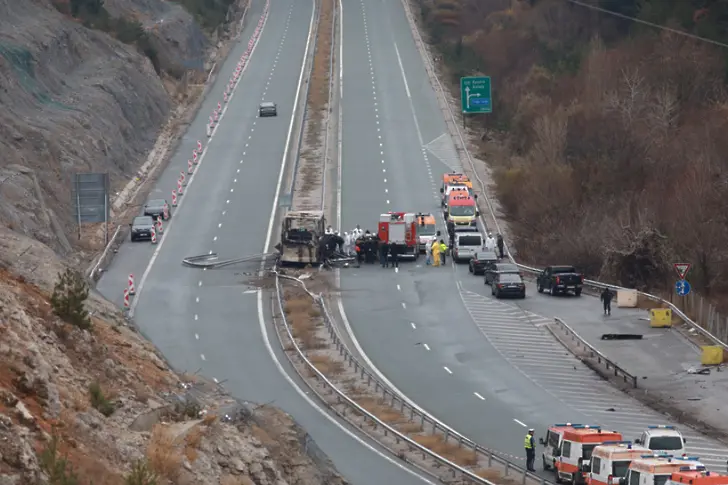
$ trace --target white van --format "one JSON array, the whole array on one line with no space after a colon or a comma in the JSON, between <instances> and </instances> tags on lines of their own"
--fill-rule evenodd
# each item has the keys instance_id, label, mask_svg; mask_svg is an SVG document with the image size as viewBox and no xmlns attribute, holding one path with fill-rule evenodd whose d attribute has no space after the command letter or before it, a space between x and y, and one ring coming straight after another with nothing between
<instances>
[{"instance_id":1,"label":"white van","mask_svg":"<svg viewBox=\"0 0 728 485\"><path fill-rule=\"evenodd\" d=\"M483 250L483 236L478 232L460 232L456 231L452 253L453 260L456 262L468 261L474 257L476 253Z\"/></svg>"},{"instance_id":2,"label":"white van","mask_svg":"<svg viewBox=\"0 0 728 485\"><path fill-rule=\"evenodd\" d=\"M648 427L635 442L636 443L656 453L666 453L677 456L686 454L685 446L686 440L681 433L675 426L669 425L653 425Z\"/></svg>"}]
</instances>

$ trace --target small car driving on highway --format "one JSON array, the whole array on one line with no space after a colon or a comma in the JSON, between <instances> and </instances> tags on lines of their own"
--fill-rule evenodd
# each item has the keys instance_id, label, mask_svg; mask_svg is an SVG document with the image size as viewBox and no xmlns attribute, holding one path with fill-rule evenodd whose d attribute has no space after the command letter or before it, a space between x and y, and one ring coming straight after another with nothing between
<instances>
[{"instance_id":1,"label":"small car driving on highway","mask_svg":"<svg viewBox=\"0 0 728 485\"><path fill-rule=\"evenodd\" d=\"M151 239L151 231L155 224L154 219L150 216L136 216L130 225L131 227L130 235L132 243L139 240Z\"/></svg>"},{"instance_id":2,"label":"small car driving on highway","mask_svg":"<svg viewBox=\"0 0 728 485\"><path fill-rule=\"evenodd\" d=\"M511 263L489 262L486 266L484 271L485 285L491 285L497 274L505 273L520 274L520 270L516 265Z\"/></svg>"},{"instance_id":3,"label":"small car driving on highway","mask_svg":"<svg viewBox=\"0 0 728 485\"><path fill-rule=\"evenodd\" d=\"M259 117L277 116L277 105L272 102L264 102L259 105Z\"/></svg>"},{"instance_id":4,"label":"small car driving on highway","mask_svg":"<svg viewBox=\"0 0 728 485\"><path fill-rule=\"evenodd\" d=\"M521 298L526 298L525 284L520 274L508 273L500 273L495 275L495 277L491 286L492 290L492 295L499 299L505 296L511 296Z\"/></svg>"},{"instance_id":5,"label":"small car driving on highway","mask_svg":"<svg viewBox=\"0 0 728 485\"><path fill-rule=\"evenodd\" d=\"M485 270L486 265L490 263L497 262L498 258L494 251L485 250L481 250L474 254L473 258L470 259L469 264L469 271L475 275L483 275Z\"/></svg>"},{"instance_id":6,"label":"small car driving on highway","mask_svg":"<svg viewBox=\"0 0 728 485\"><path fill-rule=\"evenodd\" d=\"M167 216L169 216L169 207L165 199L153 199L148 201L144 206L143 211L143 215L152 217L155 220L159 218L166 221L165 212L165 207L167 207Z\"/></svg>"}]
</instances>

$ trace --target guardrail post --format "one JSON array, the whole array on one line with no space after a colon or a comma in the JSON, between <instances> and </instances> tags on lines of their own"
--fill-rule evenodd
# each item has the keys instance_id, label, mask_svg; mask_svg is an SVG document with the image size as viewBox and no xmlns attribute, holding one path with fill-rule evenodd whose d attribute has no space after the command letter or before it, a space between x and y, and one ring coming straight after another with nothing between
<instances>
[{"instance_id":1,"label":"guardrail post","mask_svg":"<svg viewBox=\"0 0 728 485\"><path fill-rule=\"evenodd\" d=\"M447 443L449 438L449 430L446 429L444 435L444 442Z\"/></svg>"},{"instance_id":2,"label":"guardrail post","mask_svg":"<svg viewBox=\"0 0 728 485\"><path fill-rule=\"evenodd\" d=\"M493 457L493 453L489 451L488 458L488 466L489 468L492 467Z\"/></svg>"},{"instance_id":3,"label":"guardrail post","mask_svg":"<svg viewBox=\"0 0 728 485\"><path fill-rule=\"evenodd\" d=\"M511 463L508 461L506 461L505 468L504 476L509 476L509 474Z\"/></svg>"},{"instance_id":4,"label":"guardrail post","mask_svg":"<svg viewBox=\"0 0 728 485\"><path fill-rule=\"evenodd\" d=\"M358 362L354 361L354 371L355 373L358 372ZM349 361L349 367L351 367L351 361ZM347 360L346 358L345 356L345 360Z\"/></svg>"},{"instance_id":5,"label":"guardrail post","mask_svg":"<svg viewBox=\"0 0 728 485\"><path fill-rule=\"evenodd\" d=\"M522 485L525 485L528 475L527 471L524 471L522 479Z\"/></svg>"}]
</instances>

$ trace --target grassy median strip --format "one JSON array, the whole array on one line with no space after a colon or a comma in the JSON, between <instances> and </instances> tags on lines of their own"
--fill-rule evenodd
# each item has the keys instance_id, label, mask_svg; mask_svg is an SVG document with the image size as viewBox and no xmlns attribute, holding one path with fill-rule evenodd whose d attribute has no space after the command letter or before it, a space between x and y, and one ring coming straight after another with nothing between
<instances>
[{"instance_id":1,"label":"grassy median strip","mask_svg":"<svg viewBox=\"0 0 728 485\"><path fill-rule=\"evenodd\" d=\"M350 399L379 420L424 447L481 477L502 485L510 485L523 479L513 471L505 478L504 467L493 460L490 467L488 457L462 444L451 437L447 439L443 432L433 429L432 423L425 422L424 427L420 417L414 415L397 399L393 399L391 393L386 393L358 369L338 350L324 322L320 306L298 285L286 280L281 280L284 290L284 314L296 342L313 366ZM443 479L449 475L449 471L415 451L414 447L394 437L360 411L351 408L325 385L315 372L301 361L283 326L283 319L277 318L277 329L287 354L314 392L353 424L388 448L396 455ZM316 295L330 287L324 274L311 271L311 276L305 279L308 289Z\"/></svg>"}]
</instances>

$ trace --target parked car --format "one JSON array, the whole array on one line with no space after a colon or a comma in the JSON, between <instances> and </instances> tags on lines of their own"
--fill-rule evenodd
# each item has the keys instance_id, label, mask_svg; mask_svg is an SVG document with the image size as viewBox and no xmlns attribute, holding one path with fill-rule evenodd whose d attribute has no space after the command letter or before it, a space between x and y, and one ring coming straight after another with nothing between
<instances>
[{"instance_id":1,"label":"parked car","mask_svg":"<svg viewBox=\"0 0 728 485\"><path fill-rule=\"evenodd\" d=\"M469 262L469 272L475 275L483 275L486 265L490 263L498 261L498 257L494 251L483 250L477 252Z\"/></svg>"},{"instance_id":2,"label":"parked car","mask_svg":"<svg viewBox=\"0 0 728 485\"><path fill-rule=\"evenodd\" d=\"M143 215L152 217L154 219L162 218L162 220L166 220L165 215L165 205L167 208L167 214L169 217L169 207L165 199L153 199L148 201L144 206L143 211Z\"/></svg>"},{"instance_id":3,"label":"parked car","mask_svg":"<svg viewBox=\"0 0 728 485\"><path fill-rule=\"evenodd\" d=\"M552 295L569 293L571 291L577 296L581 296L584 279L584 275L578 272L573 266L559 265L561 266L549 266L544 269L537 278L537 289L539 293L547 291Z\"/></svg>"},{"instance_id":4,"label":"parked car","mask_svg":"<svg viewBox=\"0 0 728 485\"><path fill-rule=\"evenodd\" d=\"M525 298L526 296L525 284L520 274L514 273L498 273L495 276L491 286L492 290L492 295L497 298L501 298L505 296L511 296L521 298Z\"/></svg>"},{"instance_id":5,"label":"parked car","mask_svg":"<svg viewBox=\"0 0 728 485\"><path fill-rule=\"evenodd\" d=\"M273 116L277 116L277 105L272 102L264 102L259 105L259 117Z\"/></svg>"},{"instance_id":6,"label":"parked car","mask_svg":"<svg viewBox=\"0 0 728 485\"><path fill-rule=\"evenodd\" d=\"M131 241L134 242L138 240L151 239L151 231L155 224L154 219L150 216L136 216L130 225L131 227Z\"/></svg>"},{"instance_id":7,"label":"parked car","mask_svg":"<svg viewBox=\"0 0 728 485\"><path fill-rule=\"evenodd\" d=\"M484 272L485 282L486 285L492 284L493 280L497 274L504 273L520 274L520 271L517 265L510 263L491 262L486 265Z\"/></svg>"}]
</instances>

